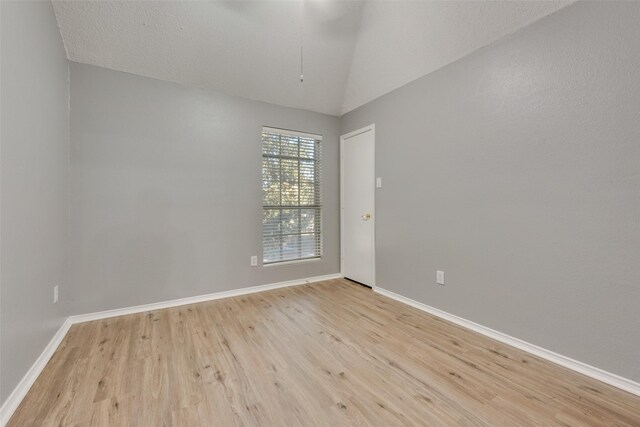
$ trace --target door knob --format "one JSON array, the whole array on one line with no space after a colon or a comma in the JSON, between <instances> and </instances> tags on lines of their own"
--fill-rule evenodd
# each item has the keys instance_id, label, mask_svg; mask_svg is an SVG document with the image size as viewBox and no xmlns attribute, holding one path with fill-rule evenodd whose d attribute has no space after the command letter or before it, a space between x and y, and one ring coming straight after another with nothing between
<instances>
[{"instance_id":1,"label":"door knob","mask_svg":"<svg viewBox=\"0 0 640 427\"><path fill-rule=\"evenodd\" d=\"M369 213L367 213L361 216L361 218L365 221L369 221L367 220L371 219L371 214Z\"/></svg>"}]
</instances>

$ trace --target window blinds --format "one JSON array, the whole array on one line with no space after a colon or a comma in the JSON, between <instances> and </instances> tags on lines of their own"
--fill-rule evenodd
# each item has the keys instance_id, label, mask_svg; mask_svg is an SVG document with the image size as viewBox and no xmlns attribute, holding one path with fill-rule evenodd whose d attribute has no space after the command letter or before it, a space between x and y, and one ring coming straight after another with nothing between
<instances>
[{"instance_id":1,"label":"window blinds","mask_svg":"<svg viewBox=\"0 0 640 427\"><path fill-rule=\"evenodd\" d=\"M263 264L268 264L287 261L316 258L322 256L321 221L321 136L293 131L264 127L262 133L262 178L263 200Z\"/></svg>"}]
</instances>

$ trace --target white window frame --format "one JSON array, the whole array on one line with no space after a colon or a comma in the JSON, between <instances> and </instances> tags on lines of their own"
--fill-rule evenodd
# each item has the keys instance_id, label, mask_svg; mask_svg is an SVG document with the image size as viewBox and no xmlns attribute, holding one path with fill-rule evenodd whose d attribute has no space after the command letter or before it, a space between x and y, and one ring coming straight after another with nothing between
<instances>
[{"instance_id":1,"label":"white window frame","mask_svg":"<svg viewBox=\"0 0 640 427\"><path fill-rule=\"evenodd\" d=\"M321 260L323 255L322 186L322 135L271 127L263 126L261 136L262 168L262 181L263 192L266 184L265 177L265 164L264 159L293 160L298 162L298 204L283 204L282 197L279 204L266 204L265 193L263 193L263 226L262 263L265 267ZM278 135L280 145L283 141L283 138L303 138L307 140L312 139L317 146L313 148L314 155L313 158L301 156L301 140L298 139L297 155L286 155L281 152L274 154L266 152L265 147L266 141L265 134ZM285 233L280 225L280 231L268 233L267 229L265 211L270 210L279 210L282 218L282 210L298 210L298 233ZM314 176L313 185L314 204L302 204L300 192L302 183L300 168L301 162L313 160L314 164L313 170ZM298 257L292 257L283 254L284 244L283 240L288 236L298 235ZM314 233L305 233L301 227L303 210L314 210ZM267 238L279 238L280 258L273 258L267 259ZM302 241L303 235L315 235L314 256L301 256L304 248ZM281 189L284 181L281 174L279 184Z\"/></svg>"}]
</instances>

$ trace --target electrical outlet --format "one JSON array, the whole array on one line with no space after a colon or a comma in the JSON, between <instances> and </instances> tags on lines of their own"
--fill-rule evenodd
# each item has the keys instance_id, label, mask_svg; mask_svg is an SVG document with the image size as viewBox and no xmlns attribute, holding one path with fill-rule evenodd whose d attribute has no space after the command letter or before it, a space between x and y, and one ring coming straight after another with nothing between
<instances>
[{"instance_id":1,"label":"electrical outlet","mask_svg":"<svg viewBox=\"0 0 640 427\"><path fill-rule=\"evenodd\" d=\"M57 284L53 289L53 303L57 303L59 299L59 287Z\"/></svg>"},{"instance_id":2,"label":"electrical outlet","mask_svg":"<svg viewBox=\"0 0 640 427\"><path fill-rule=\"evenodd\" d=\"M257 266L257 256L251 256L250 265L253 267Z\"/></svg>"},{"instance_id":3,"label":"electrical outlet","mask_svg":"<svg viewBox=\"0 0 640 427\"><path fill-rule=\"evenodd\" d=\"M445 285L445 275L444 271L442 271L438 270L436 274L436 283L440 285Z\"/></svg>"}]
</instances>

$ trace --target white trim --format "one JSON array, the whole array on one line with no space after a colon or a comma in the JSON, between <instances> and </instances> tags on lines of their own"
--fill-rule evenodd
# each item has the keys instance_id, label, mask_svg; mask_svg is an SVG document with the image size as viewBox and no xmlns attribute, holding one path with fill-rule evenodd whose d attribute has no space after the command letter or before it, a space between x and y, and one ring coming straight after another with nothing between
<instances>
[{"instance_id":1,"label":"white trim","mask_svg":"<svg viewBox=\"0 0 640 427\"><path fill-rule=\"evenodd\" d=\"M375 292L423 311L508 345L527 352L559 365L633 394L640 396L640 383L634 381L570 358L522 340L435 308L413 300L403 296L378 287L374 289Z\"/></svg>"},{"instance_id":2,"label":"white trim","mask_svg":"<svg viewBox=\"0 0 640 427\"><path fill-rule=\"evenodd\" d=\"M263 264L262 267L267 268L271 268L271 267L291 265L309 263L314 262L318 262L323 260L323 256L313 257L300 259L296 259L285 261L278 261L270 263Z\"/></svg>"},{"instance_id":3,"label":"white trim","mask_svg":"<svg viewBox=\"0 0 640 427\"><path fill-rule=\"evenodd\" d=\"M356 130L348 133L341 136L341 141L344 140L349 139L356 136L366 132L371 131L375 132L375 124L372 124Z\"/></svg>"},{"instance_id":4,"label":"white trim","mask_svg":"<svg viewBox=\"0 0 640 427\"><path fill-rule=\"evenodd\" d=\"M99 312L69 316L52 338L36 361L15 388L0 409L0 426L5 426L60 344L72 325L79 323L156 310L244 295L270 290L341 278L341 273L332 274L250 287L167 301Z\"/></svg>"},{"instance_id":5,"label":"white trim","mask_svg":"<svg viewBox=\"0 0 640 427\"><path fill-rule=\"evenodd\" d=\"M302 132L293 130L283 129L265 126L263 126L261 131L272 134L278 134L306 138L322 141L323 137L322 135L315 134Z\"/></svg>"},{"instance_id":6,"label":"white trim","mask_svg":"<svg viewBox=\"0 0 640 427\"><path fill-rule=\"evenodd\" d=\"M261 285L250 287L185 298L124 308L79 315L70 316L72 324L74 324L143 312L157 310L203 302L226 298L244 295L292 286L302 285L316 282L341 278L341 274L335 274L325 275L270 284Z\"/></svg>"},{"instance_id":7,"label":"white trim","mask_svg":"<svg viewBox=\"0 0 640 427\"><path fill-rule=\"evenodd\" d=\"M376 290L376 221L375 202L376 198L375 171L375 148L376 144L375 135L375 123L340 136L340 264L341 272L344 272L344 249L343 245L344 239L344 220L343 216L344 204L344 142L349 139L369 131L372 133L373 140L374 162L374 182L371 184L374 189L374 201L372 209L373 230L372 245L372 279L373 283L371 283L372 289Z\"/></svg>"},{"instance_id":8,"label":"white trim","mask_svg":"<svg viewBox=\"0 0 640 427\"><path fill-rule=\"evenodd\" d=\"M49 361L66 335L72 323L69 317L67 318L52 338L43 351L6 400L0 409L0 426L5 426L27 393Z\"/></svg>"}]
</instances>

